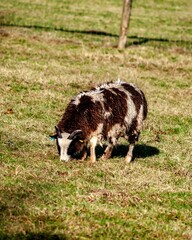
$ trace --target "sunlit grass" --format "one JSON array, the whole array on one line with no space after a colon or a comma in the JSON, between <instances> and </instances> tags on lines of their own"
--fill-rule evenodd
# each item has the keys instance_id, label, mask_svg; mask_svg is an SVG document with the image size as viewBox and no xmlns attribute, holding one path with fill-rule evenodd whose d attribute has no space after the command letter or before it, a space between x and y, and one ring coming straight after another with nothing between
<instances>
[{"instance_id":1,"label":"sunlit grass","mask_svg":"<svg viewBox=\"0 0 192 240\"><path fill-rule=\"evenodd\" d=\"M0 22L2 26L0 30L0 113L1 117L0 132L0 179L1 183L0 204L0 239L172 239L192 239L191 216L191 187L192 177L191 173L192 99L192 80L191 30L190 26L191 18L189 2L183 1L134 2L129 36L128 47L123 51L116 50L120 21L121 3L117 1L94 1L89 9L86 1L71 3L67 1L4 1L0 3ZM149 107L149 114L139 141L135 149L133 163L126 165L123 160L127 150L127 142L122 139L113 153L113 157L106 161L98 159L104 149L97 147L98 160L93 166L87 161L83 162L73 161L66 163L60 163L54 142L50 141L49 137L54 131L54 127L60 119L69 100L80 91L89 89L97 84L117 79L118 78L137 84L146 94Z\"/></svg>"}]
</instances>

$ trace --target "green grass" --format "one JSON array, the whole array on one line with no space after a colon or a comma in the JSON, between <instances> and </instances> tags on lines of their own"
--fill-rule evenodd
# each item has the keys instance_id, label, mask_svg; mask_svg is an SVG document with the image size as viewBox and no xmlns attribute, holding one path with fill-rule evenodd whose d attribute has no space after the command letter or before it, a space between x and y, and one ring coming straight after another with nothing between
<instances>
[{"instance_id":1,"label":"green grass","mask_svg":"<svg viewBox=\"0 0 192 240\"><path fill-rule=\"evenodd\" d=\"M120 52L115 46L117 45L122 6L122 2L114 0L102 1L92 1L91 6L84 0L74 3L67 1L37 1L0 0L0 117L0 239L167 239L183 239L190 240L192 236L192 168L191 164L192 154L191 142L192 138L192 47L191 8L190 1L151 1L134 1L127 48ZM54 127L60 119L67 104L74 95L83 90L89 89L96 84L113 80L119 78L137 84L145 92L149 106L149 115L139 141L134 152L135 161L128 165L123 162L127 149L127 143L122 140L115 150L111 159L104 161L99 159L93 166L88 161L84 162L72 161L68 163L60 163L54 143L48 138L54 131ZM104 149L98 147L98 157Z\"/></svg>"}]
</instances>

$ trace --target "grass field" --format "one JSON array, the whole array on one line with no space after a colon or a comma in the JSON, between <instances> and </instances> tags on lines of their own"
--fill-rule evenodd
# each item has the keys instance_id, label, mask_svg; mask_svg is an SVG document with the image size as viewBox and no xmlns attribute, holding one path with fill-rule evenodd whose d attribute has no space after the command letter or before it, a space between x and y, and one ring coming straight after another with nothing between
<instances>
[{"instance_id":1,"label":"grass field","mask_svg":"<svg viewBox=\"0 0 192 240\"><path fill-rule=\"evenodd\" d=\"M89 1L43 0L0 0L0 159L0 239L166 239L164 240L177 239L192 240L192 234L192 66L192 8L190 1L184 0L133 1L132 15L127 48L120 52L116 47L118 39L122 7L122 1L112 0L103 1L95 0L89 5ZM54 142L50 141L49 135L54 133L54 127L60 119L69 100L80 91L88 89L97 84L118 79L137 84L146 94L149 107L149 114L139 141L134 152L134 162L125 165L124 158L128 144L122 140L115 150L111 159L104 161L99 159L102 149L98 148L98 161L92 166L89 161L83 162L73 161L66 163L60 162Z\"/></svg>"}]
</instances>

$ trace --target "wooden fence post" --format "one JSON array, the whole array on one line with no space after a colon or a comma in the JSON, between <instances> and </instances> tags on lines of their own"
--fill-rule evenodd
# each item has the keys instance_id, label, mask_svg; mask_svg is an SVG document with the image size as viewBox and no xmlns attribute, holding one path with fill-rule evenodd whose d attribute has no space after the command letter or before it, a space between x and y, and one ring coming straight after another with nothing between
<instances>
[{"instance_id":1,"label":"wooden fence post","mask_svg":"<svg viewBox=\"0 0 192 240\"><path fill-rule=\"evenodd\" d=\"M118 48L120 49L124 49L126 45L127 39L127 34L129 26L131 13L132 4L132 0L124 0L122 16L120 31L119 41L118 44Z\"/></svg>"}]
</instances>

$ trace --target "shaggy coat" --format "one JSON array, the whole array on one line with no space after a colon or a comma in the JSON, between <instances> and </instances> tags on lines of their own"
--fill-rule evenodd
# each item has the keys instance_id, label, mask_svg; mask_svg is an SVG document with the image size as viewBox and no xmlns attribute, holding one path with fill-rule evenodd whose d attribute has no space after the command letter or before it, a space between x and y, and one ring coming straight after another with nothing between
<instances>
[{"instance_id":1,"label":"shaggy coat","mask_svg":"<svg viewBox=\"0 0 192 240\"><path fill-rule=\"evenodd\" d=\"M91 162L95 162L96 158L95 149L97 143L102 143L103 141L107 141L108 145L103 155L104 160L110 158L114 146L120 137L123 137L128 140L130 144L128 152L125 158L126 162L130 162L132 158L132 154L135 142L138 138L142 127L143 121L147 115L147 103L144 95L142 91L134 85L120 81L104 84L86 92L82 92L72 99L68 105L61 120L56 127L56 133L53 137L56 139L57 145L61 160L68 161L71 157L73 158L77 153L81 153L81 159L84 160L87 154L87 146L90 145L90 158Z\"/></svg>"}]
</instances>

